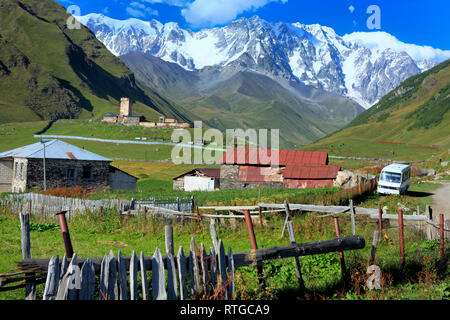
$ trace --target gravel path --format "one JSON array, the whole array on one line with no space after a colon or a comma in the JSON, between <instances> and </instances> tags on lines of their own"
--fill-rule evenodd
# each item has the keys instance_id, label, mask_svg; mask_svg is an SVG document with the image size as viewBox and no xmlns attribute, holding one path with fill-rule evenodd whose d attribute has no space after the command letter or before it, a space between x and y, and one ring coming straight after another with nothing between
<instances>
[{"instance_id":1,"label":"gravel path","mask_svg":"<svg viewBox=\"0 0 450 320\"><path fill-rule=\"evenodd\" d=\"M445 220L450 220L450 183L448 182L442 182L443 186L438 188L434 190L434 193L432 197L433 199L433 213L438 214L439 214L443 213L445 217Z\"/></svg>"}]
</instances>

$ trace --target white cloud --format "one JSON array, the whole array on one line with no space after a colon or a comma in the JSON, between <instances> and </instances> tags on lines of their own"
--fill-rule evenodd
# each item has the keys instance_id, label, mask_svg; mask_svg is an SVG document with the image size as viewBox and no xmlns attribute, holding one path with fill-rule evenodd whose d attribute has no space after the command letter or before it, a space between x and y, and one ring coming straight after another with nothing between
<instances>
[{"instance_id":1,"label":"white cloud","mask_svg":"<svg viewBox=\"0 0 450 320\"><path fill-rule=\"evenodd\" d=\"M253 11L266 5L271 2L278 2L285 3L289 0L194 0L193 2L188 4L185 8L181 10L181 14L183 15L187 22L196 27L204 27L224 24L236 18L240 14L246 11Z\"/></svg>"},{"instance_id":2,"label":"white cloud","mask_svg":"<svg viewBox=\"0 0 450 320\"><path fill-rule=\"evenodd\" d=\"M158 11L146 6L145 4L135 1L130 3L128 7L126 8L126 12L131 16L138 18L143 18L149 15L153 16L157 16L159 14Z\"/></svg>"},{"instance_id":3,"label":"white cloud","mask_svg":"<svg viewBox=\"0 0 450 320\"><path fill-rule=\"evenodd\" d=\"M450 50L444 50L433 48L430 46L423 46L401 42L394 36L385 32L378 31L376 32L356 32L344 35L343 37L345 41L356 42L362 44L370 49L379 49L384 50L389 48L398 51L404 51L410 55L415 61L430 60L438 62L441 62L450 58Z\"/></svg>"}]
</instances>

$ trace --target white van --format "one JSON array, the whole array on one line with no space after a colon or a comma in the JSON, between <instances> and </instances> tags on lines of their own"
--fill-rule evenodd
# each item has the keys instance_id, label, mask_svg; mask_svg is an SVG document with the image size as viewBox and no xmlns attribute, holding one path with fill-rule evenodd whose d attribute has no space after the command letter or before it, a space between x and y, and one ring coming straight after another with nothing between
<instances>
[{"instance_id":1,"label":"white van","mask_svg":"<svg viewBox=\"0 0 450 320\"><path fill-rule=\"evenodd\" d=\"M387 166L382 169L377 189L378 193L383 194L401 194L405 192L409 188L410 184L411 168L409 165L399 164L394 163Z\"/></svg>"}]
</instances>

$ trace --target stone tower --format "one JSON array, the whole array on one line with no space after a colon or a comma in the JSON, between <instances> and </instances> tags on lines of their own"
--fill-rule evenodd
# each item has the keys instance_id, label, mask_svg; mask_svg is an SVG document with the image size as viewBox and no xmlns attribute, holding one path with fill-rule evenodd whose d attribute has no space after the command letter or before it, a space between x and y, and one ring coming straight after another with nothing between
<instances>
[{"instance_id":1,"label":"stone tower","mask_svg":"<svg viewBox=\"0 0 450 320\"><path fill-rule=\"evenodd\" d=\"M120 105L120 114L119 114L121 117L128 116L132 115L132 103L130 99L128 98L121 98Z\"/></svg>"}]
</instances>

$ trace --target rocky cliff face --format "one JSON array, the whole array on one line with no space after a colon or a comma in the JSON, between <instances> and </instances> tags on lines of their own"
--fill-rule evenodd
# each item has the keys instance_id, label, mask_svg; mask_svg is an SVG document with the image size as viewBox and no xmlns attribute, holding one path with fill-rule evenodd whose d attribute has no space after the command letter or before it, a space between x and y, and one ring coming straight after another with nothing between
<instances>
[{"instance_id":1,"label":"rocky cliff face","mask_svg":"<svg viewBox=\"0 0 450 320\"><path fill-rule=\"evenodd\" d=\"M135 51L144 52L177 64L187 70L198 70L211 67L223 70L238 71L242 70L258 72L279 79L294 81L319 88L351 98L366 108L372 105L407 78L436 65L438 61L426 60L419 57L412 58L404 49L367 45L354 37L339 36L330 28L316 24L306 25L299 23L270 23L256 16L249 19L241 18L222 28L205 29L197 32L182 29L175 23L163 24L155 20L148 22L132 19L122 21L113 19L97 14L91 14L77 18L92 30L98 39L104 43L111 52L118 56Z\"/></svg>"}]
</instances>

